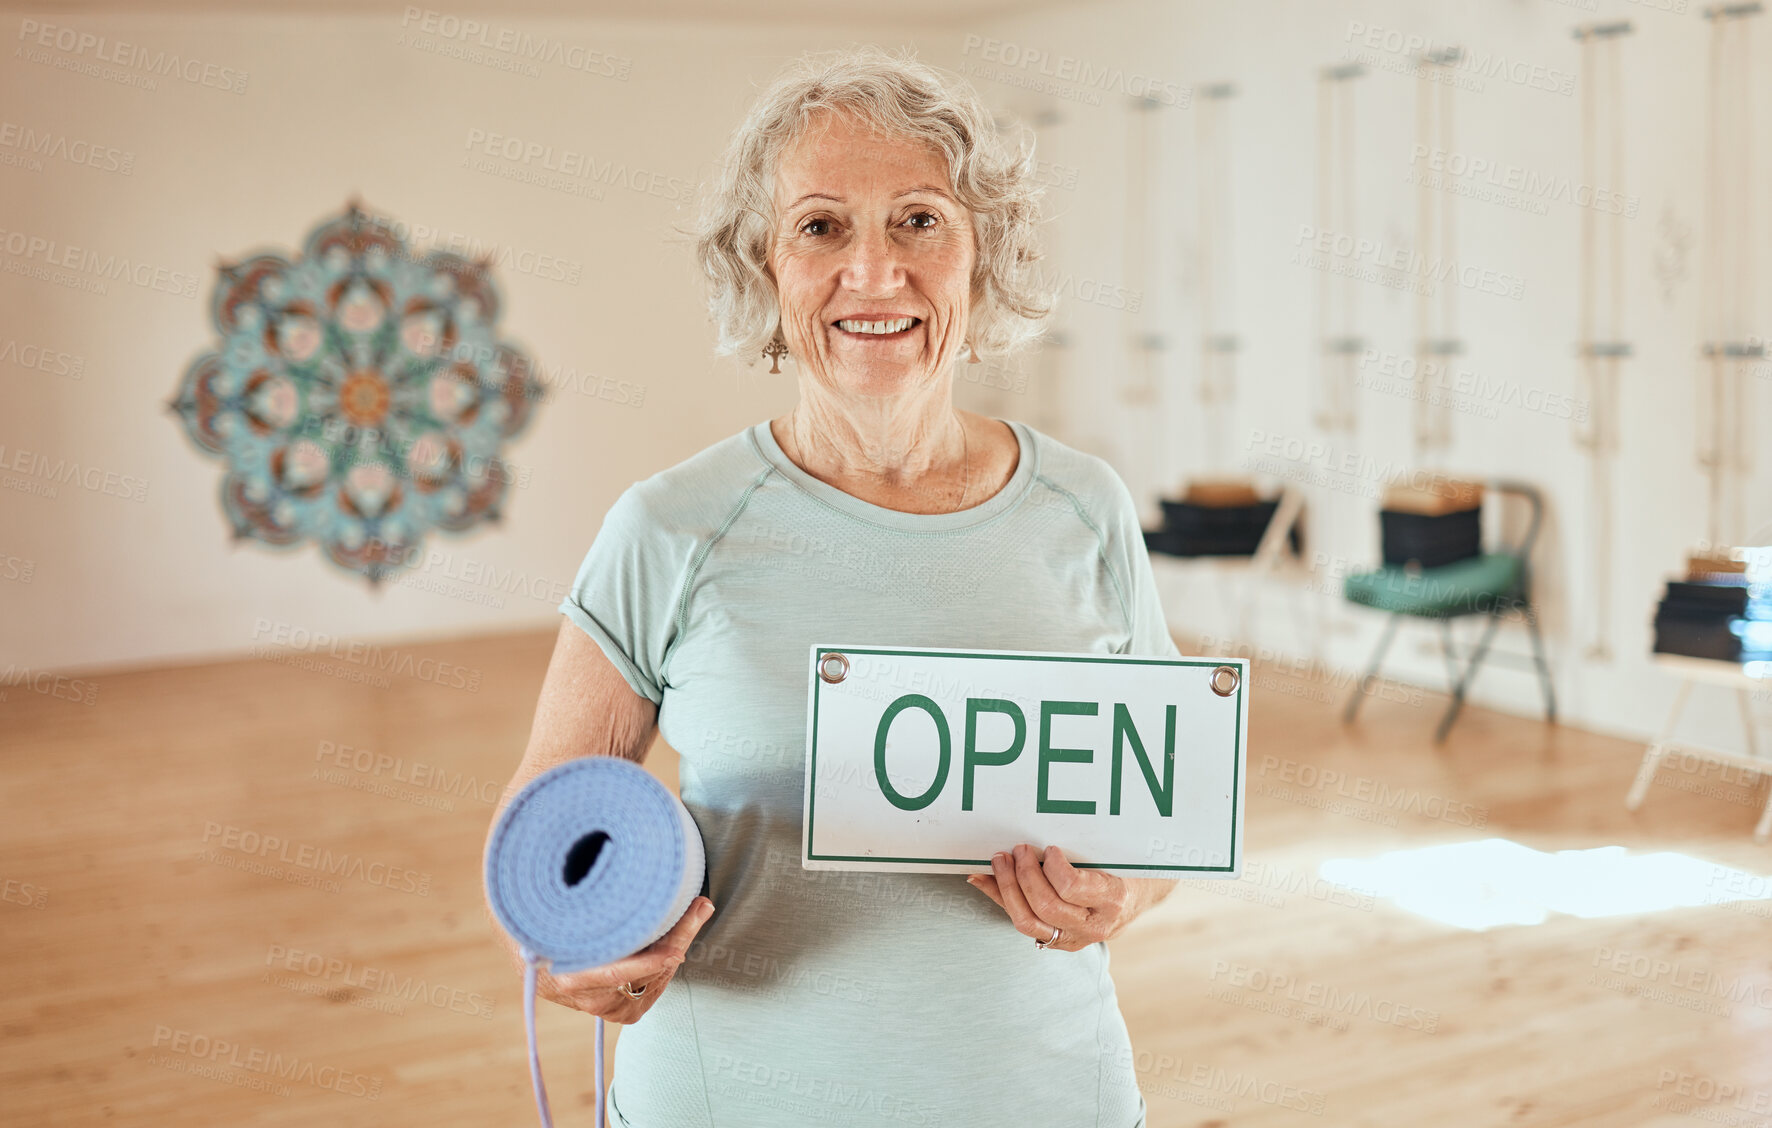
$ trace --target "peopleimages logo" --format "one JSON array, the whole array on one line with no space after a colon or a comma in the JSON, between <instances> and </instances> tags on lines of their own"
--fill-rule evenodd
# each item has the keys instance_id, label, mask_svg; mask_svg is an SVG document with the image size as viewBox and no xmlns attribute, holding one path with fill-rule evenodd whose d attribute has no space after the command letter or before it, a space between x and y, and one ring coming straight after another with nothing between
<instances>
[{"instance_id":1,"label":"peopleimages logo","mask_svg":"<svg viewBox=\"0 0 1772 1128\"><path fill-rule=\"evenodd\" d=\"M53 458L48 455L8 446L0 442L0 473L16 474L28 479L35 479L37 485L47 490L47 496L55 496L54 485L75 485L88 491L139 502L144 501L149 484L145 479L58 456Z\"/></svg>"},{"instance_id":2,"label":"peopleimages logo","mask_svg":"<svg viewBox=\"0 0 1772 1128\"><path fill-rule=\"evenodd\" d=\"M405 33L413 32L502 54L525 63L541 62L592 75L627 81L631 75L632 59L623 56L523 31L513 27L488 24L477 19L409 5L404 8L400 25Z\"/></svg>"},{"instance_id":3,"label":"peopleimages logo","mask_svg":"<svg viewBox=\"0 0 1772 1128\"><path fill-rule=\"evenodd\" d=\"M1449 402L1458 410L1480 414L1489 419L1498 418L1501 407L1586 423L1591 407L1586 400L1524 384L1510 378L1481 375L1468 368L1454 366L1442 360L1423 359L1418 366L1415 356L1370 347L1362 353L1354 385L1374 392L1434 402Z\"/></svg>"},{"instance_id":4,"label":"peopleimages logo","mask_svg":"<svg viewBox=\"0 0 1772 1128\"><path fill-rule=\"evenodd\" d=\"M1487 157L1417 143L1412 147L1410 163L1434 173L1512 193L1539 205L1546 200L1635 219L1640 207L1640 198L1634 194L1627 196L1615 190L1575 181L1566 176L1546 174L1522 166L1500 162ZM1537 214L1546 214L1541 207Z\"/></svg>"},{"instance_id":5,"label":"peopleimages logo","mask_svg":"<svg viewBox=\"0 0 1772 1128\"><path fill-rule=\"evenodd\" d=\"M77 380L82 379L86 369L85 357L29 343L22 343L16 339L7 339L0 347L0 364L11 364L21 368L33 370Z\"/></svg>"},{"instance_id":6,"label":"peopleimages logo","mask_svg":"<svg viewBox=\"0 0 1772 1128\"><path fill-rule=\"evenodd\" d=\"M431 874L377 861L371 863L361 856L288 840L228 824L206 821L203 843L255 859L270 859L318 874L354 878L374 886L426 896L430 893ZM206 851L211 857L199 856L204 860L214 860L211 849Z\"/></svg>"},{"instance_id":7,"label":"peopleimages logo","mask_svg":"<svg viewBox=\"0 0 1772 1128\"><path fill-rule=\"evenodd\" d=\"M419 658L409 651L389 649L361 641L336 638L330 634L260 617L256 621L252 637L255 641L265 639L281 649L281 653L264 644L253 647L255 656L276 660L319 654L361 667L363 671L385 678L386 673L400 674L447 687L477 691L481 681L481 670L431 658Z\"/></svg>"},{"instance_id":8,"label":"peopleimages logo","mask_svg":"<svg viewBox=\"0 0 1772 1128\"><path fill-rule=\"evenodd\" d=\"M28 125L5 121L0 123L0 148L15 150L33 157L46 157L96 169L130 175L133 171L135 153L52 131L40 131Z\"/></svg>"},{"instance_id":9,"label":"peopleimages logo","mask_svg":"<svg viewBox=\"0 0 1772 1128\"><path fill-rule=\"evenodd\" d=\"M24 688L42 695L83 704L95 704L98 685L94 682L55 673L9 664L0 671L0 700L5 700L7 689Z\"/></svg>"},{"instance_id":10,"label":"peopleimages logo","mask_svg":"<svg viewBox=\"0 0 1772 1128\"><path fill-rule=\"evenodd\" d=\"M694 181L638 167L615 159L470 126L464 148L473 154L494 158L554 175L558 181L541 180L546 185L582 181L589 182L584 186L615 186L677 202L690 200L696 187ZM480 171L489 171L493 166L476 166Z\"/></svg>"},{"instance_id":11,"label":"peopleimages logo","mask_svg":"<svg viewBox=\"0 0 1772 1128\"><path fill-rule=\"evenodd\" d=\"M1295 241L1295 255L1308 252L1327 261L1362 264L1375 270L1393 272L1402 277L1430 284L1448 282L1477 292L1517 299L1523 296L1523 278L1439 255L1429 258L1414 250L1388 245L1381 240L1328 230L1320 230L1309 224L1300 224Z\"/></svg>"},{"instance_id":12,"label":"peopleimages logo","mask_svg":"<svg viewBox=\"0 0 1772 1128\"><path fill-rule=\"evenodd\" d=\"M1429 819L1480 828L1486 824L1487 808L1421 791L1412 787L1394 787L1384 781L1362 776L1348 776L1336 769L1327 769L1274 755L1265 755L1257 774L1264 779L1270 777L1308 792L1318 792L1356 800L1387 810L1419 815Z\"/></svg>"},{"instance_id":13,"label":"peopleimages logo","mask_svg":"<svg viewBox=\"0 0 1772 1128\"><path fill-rule=\"evenodd\" d=\"M59 268L92 281L122 282L139 287L186 298L196 298L199 279L196 274L172 269L118 255L64 243L58 240L17 230L0 230L0 248L5 254L23 262L48 268Z\"/></svg>"},{"instance_id":14,"label":"peopleimages logo","mask_svg":"<svg viewBox=\"0 0 1772 1128\"><path fill-rule=\"evenodd\" d=\"M179 79L188 83L243 94L249 77L247 72L160 49L154 49L65 26L50 24L27 18L20 21L17 39L24 46L22 55L32 62L50 62L42 49L50 49L79 59L111 64L125 72L139 72L128 77L142 78L148 75Z\"/></svg>"},{"instance_id":15,"label":"peopleimages logo","mask_svg":"<svg viewBox=\"0 0 1772 1128\"><path fill-rule=\"evenodd\" d=\"M382 1079L276 1052L157 1023L151 1046L158 1052L150 1057L150 1064L165 1064L156 1059L169 1052L212 1067L239 1070L265 1077L311 1085L349 1095L375 1100L382 1091ZM227 1081L229 1077L221 1074L215 1079Z\"/></svg>"},{"instance_id":16,"label":"peopleimages logo","mask_svg":"<svg viewBox=\"0 0 1772 1128\"><path fill-rule=\"evenodd\" d=\"M505 784L499 779L482 779L470 773L376 752L369 749L340 744L330 740L320 740L315 755L316 763L350 771L362 776L381 777L410 786L421 792L436 792L448 797L474 799L486 805L497 803Z\"/></svg>"},{"instance_id":17,"label":"peopleimages logo","mask_svg":"<svg viewBox=\"0 0 1772 1128\"><path fill-rule=\"evenodd\" d=\"M272 944L267 949L265 966L276 971L299 974L318 984L327 985L325 992L343 986L408 1002L420 1002L437 1009L479 1018L492 1018L494 1009L493 1000L476 992L441 983L433 983L418 975L406 975L313 951ZM266 980L290 990L289 983ZM301 993L325 993L320 990Z\"/></svg>"},{"instance_id":18,"label":"peopleimages logo","mask_svg":"<svg viewBox=\"0 0 1772 1128\"><path fill-rule=\"evenodd\" d=\"M1208 979L1289 1004L1319 1009L1328 1014L1367 1018L1377 1022L1431 1034L1436 1032L1439 1012L1405 1004L1361 990L1347 990L1315 980L1299 980L1287 974L1268 971L1264 968L1214 959Z\"/></svg>"},{"instance_id":19,"label":"peopleimages logo","mask_svg":"<svg viewBox=\"0 0 1772 1128\"><path fill-rule=\"evenodd\" d=\"M1466 50L1461 46L1441 43L1426 35L1350 20L1343 41L1372 52L1382 52L1409 60L1412 66L1423 56L1455 54L1444 66L1452 72L1484 79L1495 79L1564 96L1574 95L1575 76L1572 72L1512 58L1498 52Z\"/></svg>"},{"instance_id":20,"label":"peopleimages logo","mask_svg":"<svg viewBox=\"0 0 1772 1128\"><path fill-rule=\"evenodd\" d=\"M1185 106L1188 102L1191 90L1188 86L1115 66L1101 66L1075 56L1053 53L1007 41L970 34L965 39L963 54L1001 65L1013 71L1022 71L1096 91L1111 91L1172 106Z\"/></svg>"}]
</instances>

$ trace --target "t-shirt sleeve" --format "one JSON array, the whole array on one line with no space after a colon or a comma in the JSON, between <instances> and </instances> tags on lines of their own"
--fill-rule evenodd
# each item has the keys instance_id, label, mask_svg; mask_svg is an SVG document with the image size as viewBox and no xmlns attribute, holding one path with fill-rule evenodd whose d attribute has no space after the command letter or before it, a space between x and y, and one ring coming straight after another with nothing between
<instances>
[{"instance_id":1,"label":"t-shirt sleeve","mask_svg":"<svg viewBox=\"0 0 1772 1128\"><path fill-rule=\"evenodd\" d=\"M1135 502L1129 489L1119 475L1110 470L1113 486L1111 493L1111 516L1107 523L1108 556L1126 587L1125 595L1131 621L1131 640L1124 652L1131 655L1151 657L1180 656L1180 651L1173 639L1159 597Z\"/></svg>"},{"instance_id":2,"label":"t-shirt sleeve","mask_svg":"<svg viewBox=\"0 0 1772 1128\"><path fill-rule=\"evenodd\" d=\"M648 512L636 482L611 507L558 609L596 642L634 690L655 703L663 703L663 662L676 633L675 596L684 567L667 533Z\"/></svg>"}]
</instances>

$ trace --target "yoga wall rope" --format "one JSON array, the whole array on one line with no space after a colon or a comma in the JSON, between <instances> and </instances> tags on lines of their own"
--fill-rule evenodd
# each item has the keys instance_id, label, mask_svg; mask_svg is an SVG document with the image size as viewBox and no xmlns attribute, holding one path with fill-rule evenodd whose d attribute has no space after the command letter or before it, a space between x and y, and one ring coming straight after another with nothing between
<instances>
[{"instance_id":1,"label":"yoga wall rope","mask_svg":"<svg viewBox=\"0 0 1772 1128\"><path fill-rule=\"evenodd\" d=\"M1228 114L1229 101L1238 93L1233 84L1223 82L1203 85L1195 89L1199 227L1197 245L1200 304L1200 368L1197 393L1204 430L1202 443L1209 472L1220 473L1230 469L1226 441L1231 431L1230 409L1236 393L1236 356L1240 341L1229 327L1235 245L1231 214L1233 169Z\"/></svg>"},{"instance_id":2,"label":"yoga wall rope","mask_svg":"<svg viewBox=\"0 0 1772 1128\"><path fill-rule=\"evenodd\" d=\"M1141 296L1138 312L1128 317L1131 358L1126 370L1128 377L1120 382L1119 397L1123 403L1148 409L1158 401L1161 378L1161 353L1166 344L1157 328L1161 310L1155 309L1153 245L1162 218L1156 214L1155 199L1162 168L1161 104L1155 97L1131 98L1126 155L1123 263L1125 288ZM1145 411L1147 419L1157 413Z\"/></svg>"},{"instance_id":3,"label":"yoga wall rope","mask_svg":"<svg viewBox=\"0 0 1772 1128\"><path fill-rule=\"evenodd\" d=\"M1451 276L1431 285L1425 278L1416 278L1415 418L1414 427L1415 452L1418 461L1443 452L1451 445L1451 424L1454 394L1452 381L1446 378L1451 359L1465 351L1456 331L1456 279ZM1453 84L1449 68L1464 58L1462 49L1454 47L1431 52L1419 59L1416 103L1418 152L1456 153L1453 131ZM1455 192L1441 190L1430 175L1418 178L1417 249L1426 277L1436 276L1456 263ZM1437 284L1440 298L1437 309L1431 298Z\"/></svg>"},{"instance_id":4,"label":"yoga wall rope","mask_svg":"<svg viewBox=\"0 0 1772 1128\"><path fill-rule=\"evenodd\" d=\"M1753 152L1751 18L1764 12L1758 1L1708 7L1703 14L1711 21L1702 302L1697 456L1709 480L1706 539L1709 552L1731 547L1743 530L1744 496L1752 467L1753 439L1748 430L1752 416L1750 369L1765 354L1765 343L1749 336L1749 319L1755 315L1756 245L1753 235L1754 212L1764 204L1755 187Z\"/></svg>"},{"instance_id":5,"label":"yoga wall rope","mask_svg":"<svg viewBox=\"0 0 1772 1128\"><path fill-rule=\"evenodd\" d=\"M706 870L703 843L693 819L677 797L638 764L612 756L588 756L558 766L533 778L500 814L484 855L487 900L502 927L519 944L525 965L524 1010L532 1080L542 1126L553 1128L540 1066L535 1025L536 978L543 963L554 973L570 973L608 964L646 948L671 929L703 886ZM605 1126L604 1021L596 1018L596 1126Z\"/></svg>"},{"instance_id":6,"label":"yoga wall rope","mask_svg":"<svg viewBox=\"0 0 1772 1128\"><path fill-rule=\"evenodd\" d=\"M1326 431L1352 437L1357 428L1357 385L1355 365L1365 345L1357 329L1360 280L1350 271L1335 272L1326 269L1318 272L1316 288L1315 423ZM1315 217L1317 231L1352 237L1357 235L1354 80L1367 73L1360 63L1345 63L1320 69L1317 90L1317 155Z\"/></svg>"},{"instance_id":7,"label":"yoga wall rope","mask_svg":"<svg viewBox=\"0 0 1772 1128\"><path fill-rule=\"evenodd\" d=\"M1623 93L1619 44L1633 26L1628 21L1578 26L1574 33L1581 46L1580 95L1583 187L1590 193L1590 203L1581 213L1580 316L1578 351L1581 396L1590 410L1574 419L1575 442L1587 452L1590 461L1591 583L1593 634L1586 656L1596 661L1611 661L1610 622L1612 599L1614 506L1611 470L1619 442L1619 365L1633 350L1623 338L1624 243L1623 172ZM1602 239L1596 212L1602 183L1614 202ZM1603 295L1608 316L1602 327L1598 310ZM1602 179L1601 149L1605 150L1606 173Z\"/></svg>"}]
</instances>

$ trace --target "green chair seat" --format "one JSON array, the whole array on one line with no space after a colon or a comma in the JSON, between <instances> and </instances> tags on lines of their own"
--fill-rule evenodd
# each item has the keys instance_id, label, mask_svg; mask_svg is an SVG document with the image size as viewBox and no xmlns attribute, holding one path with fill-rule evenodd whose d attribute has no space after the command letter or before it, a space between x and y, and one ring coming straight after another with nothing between
<instances>
[{"instance_id":1,"label":"green chair seat","mask_svg":"<svg viewBox=\"0 0 1772 1128\"><path fill-rule=\"evenodd\" d=\"M1344 594L1349 601L1390 612L1434 618L1493 612L1516 601L1521 562L1519 556L1492 552L1432 569L1409 570L1399 566L1386 565L1378 570L1349 576L1345 581Z\"/></svg>"}]
</instances>

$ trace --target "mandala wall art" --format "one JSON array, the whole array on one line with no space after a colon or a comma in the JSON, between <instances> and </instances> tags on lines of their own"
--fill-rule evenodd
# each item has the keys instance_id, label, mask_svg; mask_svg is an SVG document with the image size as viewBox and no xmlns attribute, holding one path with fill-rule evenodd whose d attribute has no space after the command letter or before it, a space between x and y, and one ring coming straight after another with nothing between
<instances>
[{"instance_id":1,"label":"mandala wall art","mask_svg":"<svg viewBox=\"0 0 1772 1128\"><path fill-rule=\"evenodd\" d=\"M226 464L219 497L234 537L292 550L312 539L335 565L367 577L371 585L421 560L428 530L463 533L483 521L497 522L514 472L502 454L505 442L522 432L545 392L524 352L497 337L500 303L486 260L474 261L437 249L416 256L382 219L368 214L353 199L344 212L315 226L295 259L267 250L219 266L210 317L220 340L190 364L170 408L195 444Z\"/></svg>"}]
</instances>

